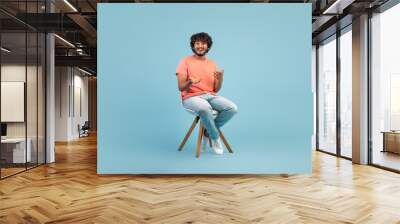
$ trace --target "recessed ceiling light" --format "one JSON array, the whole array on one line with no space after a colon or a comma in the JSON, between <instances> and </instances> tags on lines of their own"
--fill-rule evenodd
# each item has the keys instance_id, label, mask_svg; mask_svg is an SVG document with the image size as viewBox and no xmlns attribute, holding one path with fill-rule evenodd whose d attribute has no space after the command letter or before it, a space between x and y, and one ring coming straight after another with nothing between
<instances>
[{"instance_id":1,"label":"recessed ceiling light","mask_svg":"<svg viewBox=\"0 0 400 224\"><path fill-rule=\"evenodd\" d=\"M69 2L67 1L69 0L64 0L64 1L73 11L78 12L78 10Z\"/></svg>"},{"instance_id":2,"label":"recessed ceiling light","mask_svg":"<svg viewBox=\"0 0 400 224\"><path fill-rule=\"evenodd\" d=\"M1 47L1 51L3 51L7 53L10 53L12 51L4 47Z\"/></svg>"},{"instance_id":3,"label":"recessed ceiling light","mask_svg":"<svg viewBox=\"0 0 400 224\"><path fill-rule=\"evenodd\" d=\"M89 72L78 67L78 71L79 70L84 73L90 75L91 76L93 75Z\"/></svg>"},{"instance_id":4,"label":"recessed ceiling light","mask_svg":"<svg viewBox=\"0 0 400 224\"><path fill-rule=\"evenodd\" d=\"M327 8L322 14L342 14L344 9L354 2L356 0L337 0Z\"/></svg>"},{"instance_id":5,"label":"recessed ceiling light","mask_svg":"<svg viewBox=\"0 0 400 224\"><path fill-rule=\"evenodd\" d=\"M75 48L75 45L74 45L70 42L60 36L56 34L53 35L68 45L74 48Z\"/></svg>"}]
</instances>

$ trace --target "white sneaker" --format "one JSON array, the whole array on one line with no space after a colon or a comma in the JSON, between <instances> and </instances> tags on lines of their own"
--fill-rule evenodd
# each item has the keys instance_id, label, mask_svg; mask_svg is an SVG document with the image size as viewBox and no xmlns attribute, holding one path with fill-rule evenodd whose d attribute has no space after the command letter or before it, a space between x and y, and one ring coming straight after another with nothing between
<instances>
[{"instance_id":1,"label":"white sneaker","mask_svg":"<svg viewBox=\"0 0 400 224\"><path fill-rule=\"evenodd\" d=\"M223 153L223 148L220 138L219 138L215 140L213 139L211 139L212 144L211 148L213 149L216 154L222 155Z\"/></svg>"}]
</instances>

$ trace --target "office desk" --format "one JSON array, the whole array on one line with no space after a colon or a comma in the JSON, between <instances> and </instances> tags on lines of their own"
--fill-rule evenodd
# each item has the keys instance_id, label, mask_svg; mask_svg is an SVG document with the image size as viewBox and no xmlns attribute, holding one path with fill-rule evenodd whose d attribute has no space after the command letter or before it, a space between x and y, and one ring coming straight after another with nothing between
<instances>
[{"instance_id":1,"label":"office desk","mask_svg":"<svg viewBox=\"0 0 400 224\"><path fill-rule=\"evenodd\" d=\"M390 152L398 154L400 154L400 132L384 131L380 133L383 133L383 148L382 152Z\"/></svg>"},{"instance_id":2,"label":"office desk","mask_svg":"<svg viewBox=\"0 0 400 224\"><path fill-rule=\"evenodd\" d=\"M31 148L32 142L30 138L27 138L27 149L25 152L25 138L8 138L4 139L1 139L1 157L6 160L6 163L20 163L31 162ZM24 160L27 159L27 161Z\"/></svg>"}]
</instances>

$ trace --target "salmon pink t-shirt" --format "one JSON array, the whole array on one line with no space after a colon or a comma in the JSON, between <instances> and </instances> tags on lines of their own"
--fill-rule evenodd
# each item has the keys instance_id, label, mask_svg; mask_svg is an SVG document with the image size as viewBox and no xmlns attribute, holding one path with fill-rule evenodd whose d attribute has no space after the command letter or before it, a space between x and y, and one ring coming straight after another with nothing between
<instances>
[{"instance_id":1,"label":"salmon pink t-shirt","mask_svg":"<svg viewBox=\"0 0 400 224\"><path fill-rule=\"evenodd\" d=\"M217 66L214 61L206 57L203 59L199 59L192 55L191 56L187 56L182 59L181 60L176 70L176 74L182 74L186 75L187 79L190 77L196 76L201 78L200 82L191 85L188 90L181 92L182 100L184 100L192 96L200 95L205 93L209 93L215 95L217 94L214 90L214 77L213 73L217 70Z\"/></svg>"}]
</instances>

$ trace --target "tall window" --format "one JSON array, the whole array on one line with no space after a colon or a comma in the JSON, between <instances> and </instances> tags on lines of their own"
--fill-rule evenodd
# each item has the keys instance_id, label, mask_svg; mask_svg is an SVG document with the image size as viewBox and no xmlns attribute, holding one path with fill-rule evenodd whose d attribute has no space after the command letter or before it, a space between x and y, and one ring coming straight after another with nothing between
<instances>
[{"instance_id":1,"label":"tall window","mask_svg":"<svg viewBox=\"0 0 400 224\"><path fill-rule=\"evenodd\" d=\"M371 21L372 25L371 29L372 35L372 56L371 93L372 97L371 101L372 107L371 115L372 121L371 129L372 137L372 163L393 169L400 170L400 65L399 61L400 57L400 33L398 29L398 25L400 20L400 5L397 5L382 13L374 15Z\"/></svg>"},{"instance_id":2,"label":"tall window","mask_svg":"<svg viewBox=\"0 0 400 224\"><path fill-rule=\"evenodd\" d=\"M340 130L340 141L341 145L340 149L341 155L350 158L352 157L352 38L351 25L342 31L340 38L340 123L341 121Z\"/></svg>"},{"instance_id":3,"label":"tall window","mask_svg":"<svg viewBox=\"0 0 400 224\"><path fill-rule=\"evenodd\" d=\"M318 121L318 149L336 154L336 37L333 36L319 46L318 51Z\"/></svg>"}]
</instances>

